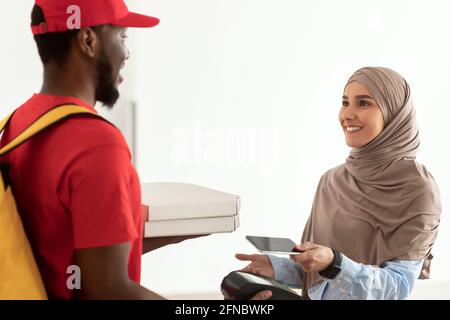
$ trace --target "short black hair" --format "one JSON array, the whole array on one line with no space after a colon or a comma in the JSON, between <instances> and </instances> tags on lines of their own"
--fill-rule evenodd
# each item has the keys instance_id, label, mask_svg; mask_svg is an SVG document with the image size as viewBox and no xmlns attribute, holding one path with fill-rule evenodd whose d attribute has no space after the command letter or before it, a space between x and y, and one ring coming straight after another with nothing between
<instances>
[{"instance_id":1,"label":"short black hair","mask_svg":"<svg viewBox=\"0 0 450 320\"><path fill-rule=\"evenodd\" d=\"M65 64L71 48L71 45L79 30L70 30L63 32L59 32L34 35L34 39L37 45L38 51L42 62L45 66L48 62L53 62L60 66ZM43 10L40 6L36 5L33 8L31 16L31 25L35 26L46 22Z\"/></svg>"}]
</instances>

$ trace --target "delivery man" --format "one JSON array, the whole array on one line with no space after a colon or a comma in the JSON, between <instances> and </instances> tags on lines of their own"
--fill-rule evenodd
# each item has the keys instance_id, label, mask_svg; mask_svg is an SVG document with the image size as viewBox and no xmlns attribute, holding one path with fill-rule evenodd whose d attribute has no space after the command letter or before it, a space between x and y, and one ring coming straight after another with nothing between
<instances>
[{"instance_id":1,"label":"delivery man","mask_svg":"<svg viewBox=\"0 0 450 320\"><path fill-rule=\"evenodd\" d=\"M174 237L142 239L143 227L139 178L132 163L129 149L120 131L109 123L98 118L78 115L68 118L45 130L7 155L7 162L11 165L8 174L21 217L49 297L55 299L158 299L162 297L140 285L141 265L141 254L193 237ZM120 71L129 57L126 41L128 27L153 27L160 21L156 18L129 12L123 0L36 0L32 13L31 27L44 70L43 83L41 90L18 108L2 137L0 145L4 145L50 109L67 104L74 104L93 111L96 101L111 109L119 97L118 85L123 81ZM78 266L81 278L81 288L72 288L68 284L70 266Z\"/></svg>"}]
</instances>

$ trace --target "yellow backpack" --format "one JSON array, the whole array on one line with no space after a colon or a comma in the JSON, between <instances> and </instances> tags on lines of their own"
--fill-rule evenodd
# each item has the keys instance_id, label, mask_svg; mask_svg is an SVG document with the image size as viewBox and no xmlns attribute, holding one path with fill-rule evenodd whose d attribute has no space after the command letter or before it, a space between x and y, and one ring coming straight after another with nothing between
<instances>
[{"instance_id":1,"label":"yellow backpack","mask_svg":"<svg viewBox=\"0 0 450 320\"><path fill-rule=\"evenodd\" d=\"M3 176L0 179L0 300L40 300L47 299L47 295L36 263L29 243L22 224L10 186L5 183ZM86 108L74 105L64 105L53 109L46 113L33 123L13 140L0 149L0 158L38 133L55 123L72 115L79 114L85 114L98 115ZM7 125L12 115L11 114L0 122L0 134Z\"/></svg>"}]
</instances>

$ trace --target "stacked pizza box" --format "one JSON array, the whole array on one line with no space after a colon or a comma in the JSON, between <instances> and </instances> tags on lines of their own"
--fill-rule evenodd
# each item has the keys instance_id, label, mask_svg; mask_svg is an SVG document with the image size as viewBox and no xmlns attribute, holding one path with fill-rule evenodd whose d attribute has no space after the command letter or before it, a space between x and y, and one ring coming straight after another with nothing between
<instances>
[{"instance_id":1,"label":"stacked pizza box","mask_svg":"<svg viewBox=\"0 0 450 320\"><path fill-rule=\"evenodd\" d=\"M194 235L232 232L236 230L239 226L240 197L236 195L223 192L191 184L166 182L160 182L158 183L145 183L141 184L143 209L142 211L145 224L144 229L144 237L155 237L185 235Z\"/></svg>"}]
</instances>

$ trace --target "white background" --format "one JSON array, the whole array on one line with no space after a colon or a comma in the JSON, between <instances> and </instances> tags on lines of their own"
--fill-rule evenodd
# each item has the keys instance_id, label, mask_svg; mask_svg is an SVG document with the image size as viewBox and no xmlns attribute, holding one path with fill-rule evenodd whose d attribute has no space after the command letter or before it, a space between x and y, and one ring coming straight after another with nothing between
<instances>
[{"instance_id":1,"label":"white background","mask_svg":"<svg viewBox=\"0 0 450 320\"><path fill-rule=\"evenodd\" d=\"M450 1L420 1L324 0L316 1L278 0L128 0L129 8L160 17L161 24L152 30L129 30L131 56L125 73L126 81L122 87L122 95L136 101L138 109L137 154L136 162L142 182L159 181L188 182L242 195L241 228L235 233L210 236L165 248L143 257L142 281L145 286L164 294L217 292L222 278L229 272L244 265L233 258L235 252L256 252L244 239L246 234L284 236L298 241L308 216L318 180L324 171L343 162L348 153L337 119L343 87L347 79L357 68L368 65L390 67L401 73L410 83L417 112L421 138L418 160L426 165L438 182L442 196L443 214L432 266L432 277L438 282L450 281L448 246L450 242L450 225L446 210L450 205L450 145L448 132L450 75ZM28 24L33 1L0 2L0 19L2 27L0 95L0 110L2 116L19 105L40 87L42 70Z\"/></svg>"}]
</instances>

